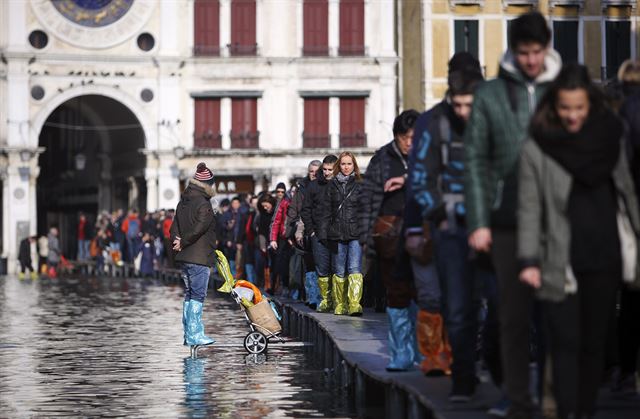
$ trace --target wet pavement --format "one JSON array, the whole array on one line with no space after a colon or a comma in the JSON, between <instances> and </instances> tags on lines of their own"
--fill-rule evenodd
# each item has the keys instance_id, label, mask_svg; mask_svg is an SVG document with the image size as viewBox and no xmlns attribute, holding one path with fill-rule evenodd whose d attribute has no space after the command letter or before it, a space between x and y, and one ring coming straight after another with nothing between
<instances>
[{"instance_id":1,"label":"wet pavement","mask_svg":"<svg viewBox=\"0 0 640 419\"><path fill-rule=\"evenodd\" d=\"M218 346L201 350L198 360L189 358L189 349L182 346L182 287L153 280L110 278L72 278L20 280L14 277L0 277L0 417L54 417L58 416L153 417L354 417L355 410L345 395L334 390L330 378L319 366L305 347L271 345L266 356L256 359L247 356L241 341L249 329L236 303L210 291L204 314L206 332L217 340Z\"/></svg>"}]
</instances>

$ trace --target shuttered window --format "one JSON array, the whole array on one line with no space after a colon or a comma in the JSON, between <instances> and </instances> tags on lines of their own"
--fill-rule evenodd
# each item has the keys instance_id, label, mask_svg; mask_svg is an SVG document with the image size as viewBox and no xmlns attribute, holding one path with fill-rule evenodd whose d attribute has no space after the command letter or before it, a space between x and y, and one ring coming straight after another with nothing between
<instances>
[{"instance_id":1,"label":"shuttered window","mask_svg":"<svg viewBox=\"0 0 640 419\"><path fill-rule=\"evenodd\" d=\"M476 20L456 20L454 23L454 44L455 52L469 52L477 59L479 55L479 22Z\"/></svg>"},{"instance_id":2,"label":"shuttered window","mask_svg":"<svg viewBox=\"0 0 640 419\"><path fill-rule=\"evenodd\" d=\"M309 98L304 100L304 121L303 144L304 148L330 148L329 119L329 98Z\"/></svg>"},{"instance_id":3,"label":"shuttered window","mask_svg":"<svg viewBox=\"0 0 640 419\"><path fill-rule=\"evenodd\" d=\"M365 25L364 18L364 0L341 0L340 3L339 13L340 17L339 22L339 37L340 41L339 50L339 55L344 56L360 56L365 55L364 34Z\"/></svg>"},{"instance_id":4,"label":"shuttered window","mask_svg":"<svg viewBox=\"0 0 640 419\"><path fill-rule=\"evenodd\" d=\"M555 50L558 51L562 58L562 63L578 62L578 36L579 22L577 21L567 20L569 21L553 21L553 45Z\"/></svg>"},{"instance_id":5,"label":"shuttered window","mask_svg":"<svg viewBox=\"0 0 640 419\"><path fill-rule=\"evenodd\" d=\"M329 54L328 41L328 0L304 0L303 7L303 55L308 56L326 56Z\"/></svg>"},{"instance_id":6,"label":"shuttered window","mask_svg":"<svg viewBox=\"0 0 640 419\"><path fill-rule=\"evenodd\" d=\"M230 54L234 56L249 56L257 54L256 33L256 0L231 0L231 37Z\"/></svg>"},{"instance_id":7,"label":"shuttered window","mask_svg":"<svg viewBox=\"0 0 640 419\"><path fill-rule=\"evenodd\" d=\"M220 117L220 99L214 98L204 98L202 99L195 99L195 114L194 147L202 149L221 148Z\"/></svg>"},{"instance_id":8,"label":"shuttered window","mask_svg":"<svg viewBox=\"0 0 640 419\"><path fill-rule=\"evenodd\" d=\"M340 98L340 148L366 147L365 118L365 98Z\"/></svg>"},{"instance_id":9,"label":"shuttered window","mask_svg":"<svg viewBox=\"0 0 640 419\"><path fill-rule=\"evenodd\" d=\"M618 70L623 61L630 58L631 48L630 49L631 35L631 21L605 21L606 53L606 59L604 75L604 79L610 79L616 76Z\"/></svg>"},{"instance_id":10,"label":"shuttered window","mask_svg":"<svg viewBox=\"0 0 640 419\"><path fill-rule=\"evenodd\" d=\"M199 56L216 56L220 54L219 39L219 0L196 0L194 6L194 55Z\"/></svg>"},{"instance_id":11,"label":"shuttered window","mask_svg":"<svg viewBox=\"0 0 640 419\"><path fill-rule=\"evenodd\" d=\"M259 134L257 130L257 98L232 98L232 117L231 144L231 148L258 148L259 144Z\"/></svg>"}]
</instances>

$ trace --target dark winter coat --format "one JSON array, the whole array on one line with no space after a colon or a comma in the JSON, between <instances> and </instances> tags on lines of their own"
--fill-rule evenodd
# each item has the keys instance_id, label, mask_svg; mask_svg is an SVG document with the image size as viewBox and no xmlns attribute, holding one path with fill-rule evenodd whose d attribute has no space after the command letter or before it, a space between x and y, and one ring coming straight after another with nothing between
<instances>
[{"instance_id":1,"label":"dark winter coat","mask_svg":"<svg viewBox=\"0 0 640 419\"><path fill-rule=\"evenodd\" d=\"M190 263L212 267L216 260L215 250L216 246L215 219L210 199L214 194L213 190L208 184L191 179L190 183L184 192L176 209L176 214L171 229L171 241L180 236L182 250L175 255L176 262Z\"/></svg>"},{"instance_id":2,"label":"dark winter coat","mask_svg":"<svg viewBox=\"0 0 640 419\"><path fill-rule=\"evenodd\" d=\"M627 149L630 160L630 168L635 185L637 194L640 193L640 93L630 96L624 103L620 111L620 115L627 124L628 134Z\"/></svg>"},{"instance_id":3,"label":"dark winter coat","mask_svg":"<svg viewBox=\"0 0 640 419\"><path fill-rule=\"evenodd\" d=\"M324 176L321 169L319 170L317 179L309 183L305 190L301 214L302 221L305 227L305 234L309 236L317 235L320 227L322 212L322 205L325 200L326 187L329 182Z\"/></svg>"},{"instance_id":4,"label":"dark winter coat","mask_svg":"<svg viewBox=\"0 0 640 419\"><path fill-rule=\"evenodd\" d=\"M326 197L322 205L322 215L318 234L320 240L345 241L357 240L362 244L364 244L366 233L366 224L367 218L363 216L365 209L364 205L363 186L363 182L352 176L346 183L342 183L335 178L331 180L327 186Z\"/></svg>"},{"instance_id":5,"label":"dark winter coat","mask_svg":"<svg viewBox=\"0 0 640 419\"><path fill-rule=\"evenodd\" d=\"M153 275L154 273L155 245L154 247L153 241L148 241L146 242L142 242L139 247L139 252L143 253L141 254L140 270L140 274L144 276L149 275Z\"/></svg>"},{"instance_id":6,"label":"dark winter coat","mask_svg":"<svg viewBox=\"0 0 640 419\"><path fill-rule=\"evenodd\" d=\"M367 245L368 252L370 255L374 254L375 245L373 244L372 232L375 221L379 215L385 198L384 186L387 180L394 177L391 172L391 166L394 161L402 163L402 158L394 147L394 139L376 152L370 161L364 176L363 187L363 221L365 238ZM405 169L404 174L406 175L409 170ZM401 199L404 201L404 195Z\"/></svg>"},{"instance_id":7,"label":"dark winter coat","mask_svg":"<svg viewBox=\"0 0 640 419\"><path fill-rule=\"evenodd\" d=\"M31 250L29 238L24 238L20 243L18 256L18 260L24 265L31 266Z\"/></svg>"}]
</instances>

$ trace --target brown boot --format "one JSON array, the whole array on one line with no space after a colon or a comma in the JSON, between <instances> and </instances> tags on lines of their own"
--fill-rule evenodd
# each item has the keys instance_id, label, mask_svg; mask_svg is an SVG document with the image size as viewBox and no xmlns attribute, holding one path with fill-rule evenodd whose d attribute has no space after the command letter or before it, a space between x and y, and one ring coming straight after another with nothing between
<instances>
[{"instance_id":1,"label":"brown boot","mask_svg":"<svg viewBox=\"0 0 640 419\"><path fill-rule=\"evenodd\" d=\"M428 375L450 375L451 355L451 349L444 331L443 317L439 314L433 313L423 310L419 310L416 327L417 339L420 351L425 358L420 366L422 371Z\"/></svg>"}]
</instances>

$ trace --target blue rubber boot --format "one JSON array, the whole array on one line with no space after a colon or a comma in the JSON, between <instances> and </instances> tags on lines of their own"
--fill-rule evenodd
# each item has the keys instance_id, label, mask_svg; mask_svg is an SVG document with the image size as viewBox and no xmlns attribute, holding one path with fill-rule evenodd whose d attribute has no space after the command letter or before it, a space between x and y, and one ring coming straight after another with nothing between
<instances>
[{"instance_id":1,"label":"blue rubber boot","mask_svg":"<svg viewBox=\"0 0 640 419\"><path fill-rule=\"evenodd\" d=\"M412 321L409 308L394 308L386 307L389 323L389 332L388 336L390 361L386 368L389 371L406 371L412 367L416 356L415 319Z\"/></svg>"},{"instance_id":2,"label":"blue rubber boot","mask_svg":"<svg viewBox=\"0 0 640 419\"><path fill-rule=\"evenodd\" d=\"M203 303L195 300L190 300L189 305L187 321L187 337L186 341L189 346L203 346L212 344L216 341L204 334L204 326L202 322Z\"/></svg>"},{"instance_id":3,"label":"blue rubber boot","mask_svg":"<svg viewBox=\"0 0 640 419\"><path fill-rule=\"evenodd\" d=\"M316 272L312 271L305 274L305 287L307 295L308 303L314 307L314 309L319 305L321 300L320 295L320 291L318 285L318 277Z\"/></svg>"},{"instance_id":4,"label":"blue rubber boot","mask_svg":"<svg viewBox=\"0 0 640 419\"><path fill-rule=\"evenodd\" d=\"M424 357L419 349L417 338L417 332L416 327L419 310L418 306L413 302L412 302L409 308L409 317L411 325L410 343L413 348L414 357L413 364L420 365L424 359Z\"/></svg>"},{"instance_id":5,"label":"blue rubber boot","mask_svg":"<svg viewBox=\"0 0 640 419\"><path fill-rule=\"evenodd\" d=\"M190 300L184 300L183 303L182 326L183 324L183 345L187 347L187 336L188 332L187 328L189 311Z\"/></svg>"}]
</instances>

